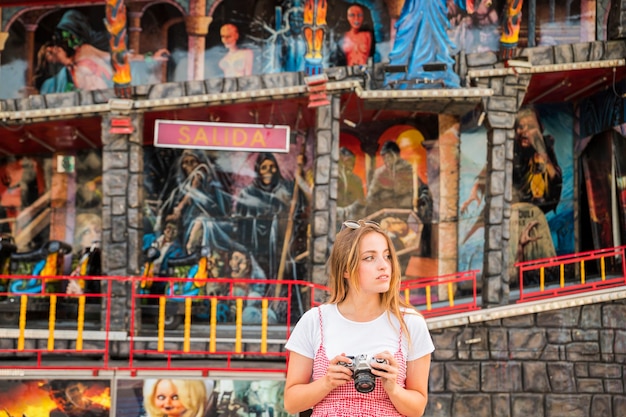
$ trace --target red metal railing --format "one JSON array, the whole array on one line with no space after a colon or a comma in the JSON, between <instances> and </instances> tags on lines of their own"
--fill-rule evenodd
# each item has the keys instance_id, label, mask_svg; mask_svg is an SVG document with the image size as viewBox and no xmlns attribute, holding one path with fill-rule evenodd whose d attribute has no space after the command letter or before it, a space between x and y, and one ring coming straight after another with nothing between
<instances>
[{"instance_id":1,"label":"red metal railing","mask_svg":"<svg viewBox=\"0 0 626 417\"><path fill-rule=\"evenodd\" d=\"M325 300L328 294L328 287L307 282L291 280L278 282L274 280L211 278L152 278L152 284L167 289L161 294L145 293L141 286L142 277L79 277L86 280L98 280L105 291L95 294L72 295L57 291L53 293L43 290L29 294L0 293L0 320L5 322L0 331L4 339L12 342L0 345L0 357L36 357L30 368L51 369L60 365L47 359L79 355L103 358L98 364L93 361L75 361L60 368L101 370L115 368L134 372L146 370L200 370L204 372L215 370L269 372L285 371L287 353L283 347L290 334L294 320L307 310ZM401 288L403 296L428 317L477 309L475 271L433 278L404 281ZM130 324L128 332L111 331L110 314L112 303L112 281L131 284L130 309ZM3 276L7 280L34 280L39 283L54 279L59 289L67 286L62 284L79 278L67 276L46 277L24 276ZM470 297L456 298L456 286L469 284L472 288ZM117 343L114 354L128 359L117 360L114 366L109 361L112 343ZM94 331L84 327L90 320Z\"/></svg>"},{"instance_id":2,"label":"red metal railing","mask_svg":"<svg viewBox=\"0 0 626 417\"><path fill-rule=\"evenodd\" d=\"M0 357L20 359L18 366L10 361L0 362L0 368L63 369L87 369L97 373L101 370L120 369L134 373L139 371L180 370L244 372L285 372L287 353L283 350L295 320L305 311L325 300L328 294L328 287L307 282L292 280L278 282L274 280L211 278L153 278L153 283L161 283L165 289L162 294L144 293L140 284L143 277L72 277L0 276L0 280L53 280L58 283L77 279L98 280L104 290L95 294L72 295L60 291L23 294L0 292L0 329ZM623 264L625 247L620 247L521 263L517 265L520 272L520 302L524 302L615 286L626 285L626 271ZM480 309L477 298L477 270L429 278L420 278L404 281L401 286L402 296L428 318ZM115 302L111 289L113 282L131 287L129 331L111 331L111 306L125 305L126 294L116 294L121 303ZM60 365L49 358L69 358L73 360ZM76 356L83 356L91 360L75 361ZM536 285L530 282L533 277L537 279ZM26 362L20 358L35 359Z\"/></svg>"},{"instance_id":3,"label":"red metal railing","mask_svg":"<svg viewBox=\"0 0 626 417\"><path fill-rule=\"evenodd\" d=\"M610 248L591 251L523 262L516 264L519 269L519 289L520 293L519 302L525 302L572 294L581 293L601 289L626 285L626 266L624 262L625 246Z\"/></svg>"},{"instance_id":4,"label":"red metal railing","mask_svg":"<svg viewBox=\"0 0 626 417\"><path fill-rule=\"evenodd\" d=\"M327 287L300 281L283 281L280 285L274 280L232 279L194 279L197 288L204 288L208 285L223 289L219 295L177 295L175 288L189 283L189 278L155 278L155 282L164 281L169 289L169 293L162 295L141 294L134 290L132 297L133 310L142 305L152 310L155 318L157 339L147 338L135 330L143 326L131 325L129 368L135 370L180 369L209 371L213 370L250 371L249 364L238 364L239 360L263 358L268 366L256 365L255 371L276 371L277 367L283 370L288 353L282 348L291 331L293 311L299 315L327 297ZM426 317L430 317L477 309L476 286L476 270L429 279L419 279L403 282L401 290L407 301L421 310ZM472 286L471 296L459 300L455 298L455 288L462 283L468 283ZM254 296L242 294L248 287L266 285L265 296ZM233 316L227 323L219 323L218 306L226 306ZM213 358L221 361L213 365L205 361L184 363L175 360L185 358ZM167 335L166 329L173 323L182 323L182 328L176 336ZM136 358L148 359L153 358L159 359L160 363L147 365ZM305 296L304 309L298 310L298 296ZM246 316L245 308L257 308L256 314ZM192 327L199 322L203 325L204 334ZM204 313L209 317L203 321L197 318ZM243 331L247 325L248 329L247 338ZM132 286L138 289L139 285Z\"/></svg>"},{"instance_id":5,"label":"red metal railing","mask_svg":"<svg viewBox=\"0 0 626 417\"><path fill-rule=\"evenodd\" d=\"M302 281L284 280L279 283L275 280L219 278L192 279L196 288L212 288L213 295L202 294L178 295L177 290L190 283L190 278L154 278L155 283L161 282L166 283L167 289L164 295L140 294L137 282L142 278L136 278L131 302L134 310L138 308L151 312L156 330L156 337L146 337L147 331L137 330L143 328L150 319L143 313L140 327L132 319L130 336L129 367L132 371L145 370L176 369L210 371L214 370L251 371L250 364L244 361L263 359L255 364L253 370L257 372L274 372L285 369L286 353L283 348L292 327L292 318L320 303L315 300L324 298L328 289L319 285ZM177 327L178 322L183 327L174 335L166 333L167 327ZM216 362L192 361L181 363L180 359L195 359L216 359ZM259 286L263 288L264 297L250 289ZM145 359L157 359L159 363L146 364Z\"/></svg>"},{"instance_id":6,"label":"red metal railing","mask_svg":"<svg viewBox=\"0 0 626 417\"><path fill-rule=\"evenodd\" d=\"M39 291L30 293L0 292L0 315L2 347L0 353L1 357L11 357L34 358L35 362L21 361L19 367L23 369L39 369L45 367L43 363L44 357L69 355L101 358L99 365L90 360L89 365L84 365L82 360L73 361L65 365L63 369L109 369L111 291L105 281L117 279L113 277L77 277L61 276L49 277L12 275L0 276L0 280L19 282L41 283ZM59 292L60 284L79 280L99 282L104 290L97 293L81 294L70 294ZM97 329L89 329L89 319L99 324Z\"/></svg>"},{"instance_id":7,"label":"red metal railing","mask_svg":"<svg viewBox=\"0 0 626 417\"><path fill-rule=\"evenodd\" d=\"M427 278L420 278L404 281L401 286L401 290L404 296L406 301L415 307L426 317L434 317L466 311L470 311L479 309L477 302L477 286L476 277L477 271L472 271L462 272ZM469 288L466 296L460 296L458 290L461 287Z\"/></svg>"}]
</instances>

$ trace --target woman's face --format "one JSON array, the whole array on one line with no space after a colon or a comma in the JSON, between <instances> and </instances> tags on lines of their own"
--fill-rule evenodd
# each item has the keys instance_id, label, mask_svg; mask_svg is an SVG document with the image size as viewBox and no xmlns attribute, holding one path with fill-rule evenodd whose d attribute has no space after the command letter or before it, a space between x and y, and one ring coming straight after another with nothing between
<instances>
[{"instance_id":1,"label":"woman's face","mask_svg":"<svg viewBox=\"0 0 626 417\"><path fill-rule=\"evenodd\" d=\"M225 25L221 27L220 32L221 39L224 45L227 49L231 49L236 48L239 36L238 29L233 25L229 24L225 24Z\"/></svg>"},{"instance_id":2,"label":"woman's face","mask_svg":"<svg viewBox=\"0 0 626 417\"><path fill-rule=\"evenodd\" d=\"M363 236L359 246L359 257L358 273L359 285L362 291L366 293L384 293L388 291L390 286L391 280L392 265L391 256L387 240L381 233L375 232L370 232Z\"/></svg>"},{"instance_id":3,"label":"woman's face","mask_svg":"<svg viewBox=\"0 0 626 417\"><path fill-rule=\"evenodd\" d=\"M360 29L363 23L364 18L363 9L358 6L351 6L347 12L347 18L349 23L352 28L356 29Z\"/></svg>"},{"instance_id":4,"label":"woman's face","mask_svg":"<svg viewBox=\"0 0 626 417\"><path fill-rule=\"evenodd\" d=\"M182 416L186 409L186 408L180 400L176 386L170 380L162 380L156 386L154 398L154 405L162 412L164 416L171 417L175 417Z\"/></svg>"}]
</instances>

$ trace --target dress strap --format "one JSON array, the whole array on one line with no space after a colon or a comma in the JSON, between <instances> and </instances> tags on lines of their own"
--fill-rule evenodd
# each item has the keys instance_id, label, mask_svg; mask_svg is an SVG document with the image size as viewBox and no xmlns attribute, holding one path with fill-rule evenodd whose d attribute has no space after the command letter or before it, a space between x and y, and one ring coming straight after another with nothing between
<instances>
[{"instance_id":1,"label":"dress strap","mask_svg":"<svg viewBox=\"0 0 626 417\"><path fill-rule=\"evenodd\" d=\"M321 342L321 346L324 346L324 339L323 322L322 317L321 306L319 306L317 307L318 311L319 320L320 328Z\"/></svg>"},{"instance_id":2,"label":"dress strap","mask_svg":"<svg viewBox=\"0 0 626 417\"><path fill-rule=\"evenodd\" d=\"M402 349L402 334L403 330L402 323L400 323L399 336L399 341L398 350L401 351ZM405 314L404 312L402 315L402 320L404 320Z\"/></svg>"}]
</instances>

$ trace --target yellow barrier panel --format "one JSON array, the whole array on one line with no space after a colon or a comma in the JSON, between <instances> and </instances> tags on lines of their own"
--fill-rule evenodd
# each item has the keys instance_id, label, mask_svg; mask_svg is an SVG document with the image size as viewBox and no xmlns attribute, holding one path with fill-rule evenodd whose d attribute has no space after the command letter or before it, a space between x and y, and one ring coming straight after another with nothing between
<instances>
[{"instance_id":1,"label":"yellow barrier panel","mask_svg":"<svg viewBox=\"0 0 626 417\"><path fill-rule=\"evenodd\" d=\"M449 305L450 307L454 307L454 299L453 286L451 282L449 283L448 284L448 293Z\"/></svg>"},{"instance_id":2,"label":"yellow barrier panel","mask_svg":"<svg viewBox=\"0 0 626 417\"><path fill-rule=\"evenodd\" d=\"M49 300L50 305L49 310L49 332L47 348L48 351L54 351L54 341L55 323L56 317L57 295L50 295Z\"/></svg>"},{"instance_id":3,"label":"yellow barrier panel","mask_svg":"<svg viewBox=\"0 0 626 417\"><path fill-rule=\"evenodd\" d=\"M217 298L211 298L211 305L210 328L209 350L212 354L216 352L216 336L217 314Z\"/></svg>"},{"instance_id":4,"label":"yellow barrier panel","mask_svg":"<svg viewBox=\"0 0 626 417\"><path fill-rule=\"evenodd\" d=\"M431 287L432 286L428 285L425 287L426 295L426 304L427 310L431 310L432 309L431 298Z\"/></svg>"},{"instance_id":5,"label":"yellow barrier panel","mask_svg":"<svg viewBox=\"0 0 626 417\"><path fill-rule=\"evenodd\" d=\"M241 353L242 349L242 319L243 301L240 297L236 301L236 325L235 348L235 353Z\"/></svg>"},{"instance_id":6,"label":"yellow barrier panel","mask_svg":"<svg viewBox=\"0 0 626 417\"><path fill-rule=\"evenodd\" d=\"M166 297L162 296L159 299L159 305L158 328L158 340L157 349L160 353L164 351L164 344L165 322L165 315L166 301Z\"/></svg>"},{"instance_id":7,"label":"yellow barrier panel","mask_svg":"<svg viewBox=\"0 0 626 417\"><path fill-rule=\"evenodd\" d=\"M81 295L78 299L78 309L77 324L77 328L76 351L82 351L83 347L84 324L85 314L85 296Z\"/></svg>"},{"instance_id":8,"label":"yellow barrier panel","mask_svg":"<svg viewBox=\"0 0 626 417\"><path fill-rule=\"evenodd\" d=\"M408 304L410 304L410 291L409 289L405 289L404 292L405 302Z\"/></svg>"},{"instance_id":9,"label":"yellow barrier panel","mask_svg":"<svg viewBox=\"0 0 626 417\"><path fill-rule=\"evenodd\" d=\"M606 277L605 268L605 257L601 257L601 280L604 281L605 281Z\"/></svg>"},{"instance_id":10,"label":"yellow barrier panel","mask_svg":"<svg viewBox=\"0 0 626 417\"><path fill-rule=\"evenodd\" d=\"M583 260L581 260L581 284L585 284L585 261Z\"/></svg>"},{"instance_id":11,"label":"yellow barrier panel","mask_svg":"<svg viewBox=\"0 0 626 417\"><path fill-rule=\"evenodd\" d=\"M268 300L263 298L262 303L262 311L261 334L261 353L267 353L267 340L268 322L267 318L268 314Z\"/></svg>"},{"instance_id":12,"label":"yellow barrier panel","mask_svg":"<svg viewBox=\"0 0 626 417\"><path fill-rule=\"evenodd\" d=\"M28 299L26 295L20 295L20 306L19 327L18 350L24 350L25 346L25 333L26 319L27 307Z\"/></svg>"},{"instance_id":13,"label":"yellow barrier panel","mask_svg":"<svg viewBox=\"0 0 626 417\"><path fill-rule=\"evenodd\" d=\"M564 273L564 265L562 262L560 265L560 288L564 288L565 284Z\"/></svg>"},{"instance_id":14,"label":"yellow barrier panel","mask_svg":"<svg viewBox=\"0 0 626 417\"><path fill-rule=\"evenodd\" d=\"M184 341L183 348L184 352L190 352L190 346L191 324L191 315L192 299L188 297L185 297L185 310L184 333Z\"/></svg>"}]
</instances>

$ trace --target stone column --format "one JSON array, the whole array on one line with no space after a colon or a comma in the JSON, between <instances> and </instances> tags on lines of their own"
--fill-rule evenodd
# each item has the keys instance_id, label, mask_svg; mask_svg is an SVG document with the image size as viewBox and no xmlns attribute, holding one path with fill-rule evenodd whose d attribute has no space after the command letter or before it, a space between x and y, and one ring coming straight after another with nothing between
<instances>
[{"instance_id":1,"label":"stone column","mask_svg":"<svg viewBox=\"0 0 626 417\"><path fill-rule=\"evenodd\" d=\"M457 117L439 114L439 155L440 163L439 190L440 194L438 236L437 242L438 246L438 275L445 275L457 272L458 250L458 223L459 189L460 144L459 137L460 123ZM449 299L448 286L439 285L438 290L438 296L441 301ZM455 284L452 289L453 295L456 288Z\"/></svg>"},{"instance_id":2,"label":"stone column","mask_svg":"<svg viewBox=\"0 0 626 417\"><path fill-rule=\"evenodd\" d=\"M142 235L143 167L143 114L133 113L123 117L130 117L134 131L130 134L114 134L110 133L112 119L121 116L116 114L108 114L102 117L103 201L103 219L102 242L102 262L103 272L108 276L130 277L140 275ZM112 280L111 330L121 330L126 331L130 329L130 314L135 314L136 329L139 329L139 311L131 311L131 283Z\"/></svg>"},{"instance_id":3,"label":"stone column","mask_svg":"<svg viewBox=\"0 0 626 417\"><path fill-rule=\"evenodd\" d=\"M485 123L488 128L486 189L485 194L485 245L483 265L483 286L482 290L483 302L485 306L504 304L508 303L510 284L516 269L512 267L514 260L509 259L510 221L513 193L512 182L514 137L515 133L513 129L517 112L523 101L525 92L530 80L530 75L509 75L504 77L494 77L489 80L489 87L493 89L495 95L483 101L487 114Z\"/></svg>"},{"instance_id":4,"label":"stone column","mask_svg":"<svg viewBox=\"0 0 626 417\"><path fill-rule=\"evenodd\" d=\"M206 0L191 0L189 7L189 15L185 17L186 28L188 35L188 80L200 80L204 79L204 56L206 45L206 37L210 23L212 22L212 16L206 16Z\"/></svg>"},{"instance_id":5,"label":"stone column","mask_svg":"<svg viewBox=\"0 0 626 417\"><path fill-rule=\"evenodd\" d=\"M38 93L34 87L34 70L37 63L35 48L35 32L38 26L34 23L25 23L24 26L26 30L25 42L24 47L26 60L29 65L27 65L25 73L25 85L21 92L24 97Z\"/></svg>"},{"instance_id":6,"label":"stone column","mask_svg":"<svg viewBox=\"0 0 626 417\"><path fill-rule=\"evenodd\" d=\"M174 25L185 21L183 17L176 17L168 20L161 25L160 36L161 41L160 46L164 47L168 47L168 39L169 29ZM167 61L161 62L161 76L160 78L162 83L167 83ZM204 65L201 72L204 73Z\"/></svg>"},{"instance_id":7,"label":"stone column","mask_svg":"<svg viewBox=\"0 0 626 417\"><path fill-rule=\"evenodd\" d=\"M26 40L25 45L26 55L28 62L32 62L35 55L34 49L35 33L37 26L36 24L25 24L26 34ZM33 85L33 65L28 65L26 72L26 83L29 87Z\"/></svg>"},{"instance_id":8,"label":"stone column","mask_svg":"<svg viewBox=\"0 0 626 417\"><path fill-rule=\"evenodd\" d=\"M505 190L509 190L506 195L510 197L512 184L511 177L507 173L512 171L512 159L504 160L507 153L507 130L513 126L514 114L499 114L493 116L494 122L487 135L487 156L486 173L485 212L484 217L485 227L484 231L485 241L484 247L482 293L484 306L495 305L505 303L508 296L508 286L509 278L507 274L509 238L508 227L511 199L505 198Z\"/></svg>"},{"instance_id":9,"label":"stone column","mask_svg":"<svg viewBox=\"0 0 626 417\"><path fill-rule=\"evenodd\" d=\"M315 133L316 140L314 160L314 166L315 180L313 192L311 229L312 271L312 283L327 285L327 278L325 267L336 233L336 213L337 183L339 152L339 134L340 96L331 96L329 105L317 107Z\"/></svg>"},{"instance_id":10,"label":"stone column","mask_svg":"<svg viewBox=\"0 0 626 417\"><path fill-rule=\"evenodd\" d=\"M140 36L142 31L141 24L141 18L142 14L141 12L140 5L136 3L132 3L128 5L128 10L127 14L128 18L128 29L129 33L128 42L128 50L135 54L141 53L140 48Z\"/></svg>"},{"instance_id":11,"label":"stone column","mask_svg":"<svg viewBox=\"0 0 626 417\"><path fill-rule=\"evenodd\" d=\"M484 242L482 278L482 300L484 308L508 303L511 274L516 272L510 268L509 253L511 205L513 197L512 182L514 132L515 115L524 101L525 93L531 78L531 74L520 74L508 75L502 74L475 79L476 87L493 89L493 96L483 98L482 105L486 116L482 122L487 130L487 154L485 186L484 227ZM484 68L497 65L496 55L492 53L466 55L468 68Z\"/></svg>"}]
</instances>

